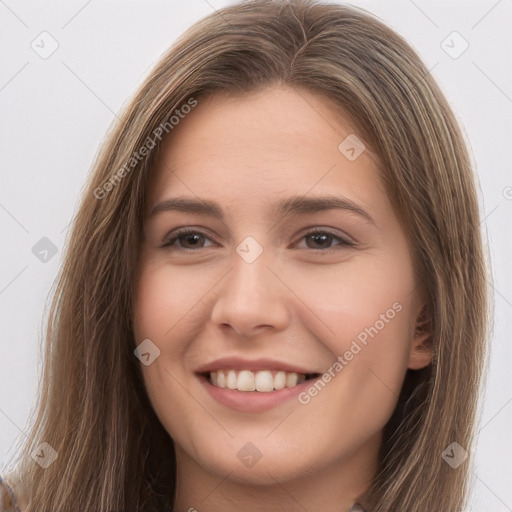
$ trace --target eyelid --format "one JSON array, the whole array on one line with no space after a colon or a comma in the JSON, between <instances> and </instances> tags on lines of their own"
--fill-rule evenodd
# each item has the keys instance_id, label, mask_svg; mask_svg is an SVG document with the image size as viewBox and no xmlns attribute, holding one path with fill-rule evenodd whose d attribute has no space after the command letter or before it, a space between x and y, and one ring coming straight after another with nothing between
<instances>
[{"instance_id":1,"label":"eyelid","mask_svg":"<svg viewBox=\"0 0 512 512\"><path fill-rule=\"evenodd\" d=\"M356 242L349 236L345 234L342 235L336 234L332 228L324 228L319 226L311 228L301 234L297 241L291 245L297 245L303 239L314 234L327 235L340 242L332 247L315 249L306 247L300 249L304 249L320 253L326 253L338 250L337 247L352 247L356 246ZM196 228L188 226L176 229L164 237L161 248L169 248L173 247L177 240L188 235L199 235L206 239L211 240L212 238L200 228ZM177 246L173 249L182 252L195 252L212 247L186 248L182 248Z\"/></svg>"},{"instance_id":2,"label":"eyelid","mask_svg":"<svg viewBox=\"0 0 512 512\"><path fill-rule=\"evenodd\" d=\"M339 245L356 246L356 241L346 233L339 234L332 228L325 228L320 226L309 229L300 236L299 241L306 237L310 235L317 234L326 234L335 238L343 243ZM320 249L316 250L320 252Z\"/></svg>"},{"instance_id":3,"label":"eyelid","mask_svg":"<svg viewBox=\"0 0 512 512\"><path fill-rule=\"evenodd\" d=\"M179 238L195 234L200 235L206 239L211 240L212 237L206 233L201 229L188 226L186 227L178 228L167 234L164 238L162 242L162 248L171 247ZM185 252L197 251L198 249L188 249L177 247L177 250ZM203 249L205 248L198 248Z\"/></svg>"}]
</instances>

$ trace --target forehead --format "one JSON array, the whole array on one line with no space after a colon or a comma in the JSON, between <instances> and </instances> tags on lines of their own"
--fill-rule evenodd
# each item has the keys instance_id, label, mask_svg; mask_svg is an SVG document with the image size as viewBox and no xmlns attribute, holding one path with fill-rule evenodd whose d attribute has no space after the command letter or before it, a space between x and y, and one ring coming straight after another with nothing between
<instances>
[{"instance_id":1,"label":"forehead","mask_svg":"<svg viewBox=\"0 0 512 512\"><path fill-rule=\"evenodd\" d=\"M225 93L214 94L203 100L198 100L198 106L181 120L163 143L151 178L149 194L150 206L170 193L193 195L203 198L215 196L226 203L264 204L275 196L302 195L314 192L321 194L342 194L365 203L385 194L379 178L378 160L363 143L361 135L342 116L329 99L305 90L281 86L274 86L243 95L231 96Z\"/></svg>"}]
</instances>

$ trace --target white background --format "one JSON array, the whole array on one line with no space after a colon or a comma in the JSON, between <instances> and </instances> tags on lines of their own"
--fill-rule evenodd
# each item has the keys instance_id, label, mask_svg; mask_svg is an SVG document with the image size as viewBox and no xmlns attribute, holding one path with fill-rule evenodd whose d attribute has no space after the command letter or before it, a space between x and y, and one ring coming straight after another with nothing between
<instances>
[{"instance_id":1,"label":"white background","mask_svg":"<svg viewBox=\"0 0 512 512\"><path fill-rule=\"evenodd\" d=\"M66 2L0 0L0 46L2 53L0 72L0 142L1 146L0 233L2 242L0 266L0 470L15 451L15 443L26 436L28 418L36 394L40 364L41 325L48 294L60 264L67 228L100 141L115 116L161 54L193 22L230 2L218 0L159 1L134 1L74 0ZM448 1L412 0L375 1L358 0L351 3L370 10L405 37L415 47L446 94L467 135L479 177L484 236L488 241L493 277L489 285L495 301L495 325L492 340L492 356L479 433L472 511L479 512L512 511L512 379L512 345L509 334L512 327L512 241L510 223L512 216L512 0ZM60 46L48 59L42 59L30 46L43 30L49 32ZM469 47L457 60L449 56L440 44L455 30L469 43ZM32 246L46 236L58 247L57 255L44 264L32 254Z\"/></svg>"}]
</instances>

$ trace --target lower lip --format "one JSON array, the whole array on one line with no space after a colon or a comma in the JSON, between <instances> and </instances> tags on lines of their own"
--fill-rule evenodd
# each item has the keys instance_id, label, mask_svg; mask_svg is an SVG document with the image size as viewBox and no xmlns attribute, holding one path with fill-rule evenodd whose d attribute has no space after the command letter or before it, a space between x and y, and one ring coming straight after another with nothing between
<instances>
[{"instance_id":1,"label":"lower lip","mask_svg":"<svg viewBox=\"0 0 512 512\"><path fill-rule=\"evenodd\" d=\"M314 381L314 379L304 381L304 382L291 388L286 388L269 392L260 392L256 391L250 392L243 392L215 386L204 376L200 374L199 378L202 384L210 395L218 402L232 409L240 412L255 413L267 411L297 397L301 392L306 390Z\"/></svg>"}]
</instances>

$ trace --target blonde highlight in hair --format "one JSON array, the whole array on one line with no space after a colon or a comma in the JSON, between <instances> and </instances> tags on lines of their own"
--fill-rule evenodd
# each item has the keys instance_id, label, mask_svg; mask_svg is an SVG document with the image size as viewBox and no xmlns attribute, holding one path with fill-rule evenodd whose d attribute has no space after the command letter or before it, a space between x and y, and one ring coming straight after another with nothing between
<instances>
[{"instance_id":1,"label":"blonde highlight in hair","mask_svg":"<svg viewBox=\"0 0 512 512\"><path fill-rule=\"evenodd\" d=\"M460 129L443 95L421 60L402 38L370 14L350 6L307 1L250 0L220 10L192 26L161 59L112 128L95 161L94 168L72 228L64 263L58 278L47 327L42 380L34 423L13 474L27 494L29 512L171 510L174 498L176 472L173 442L152 410L133 351L136 345L132 331L133 288L147 181L160 143L99 200L94 191L103 186L179 107L194 97L198 102L217 91L240 95L275 84L312 91L331 99L342 115L346 115L378 158L383 181L414 254L415 269L428 305L425 318L430 328L434 359L429 368L408 372L395 412L386 427L377 474L362 502L372 511L461 512L467 500L470 466L467 462L455 470L443 461L441 453L454 441L471 453L479 392L486 358L485 346L487 315L486 278L477 198L471 164ZM30 456L43 441L59 453L54 463L44 470Z\"/></svg>"}]
</instances>

